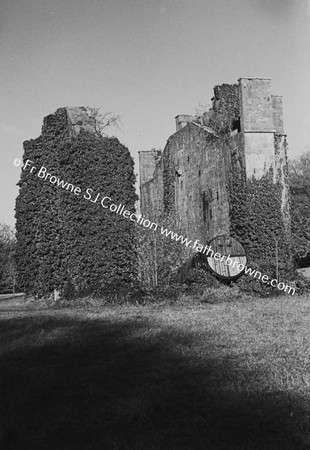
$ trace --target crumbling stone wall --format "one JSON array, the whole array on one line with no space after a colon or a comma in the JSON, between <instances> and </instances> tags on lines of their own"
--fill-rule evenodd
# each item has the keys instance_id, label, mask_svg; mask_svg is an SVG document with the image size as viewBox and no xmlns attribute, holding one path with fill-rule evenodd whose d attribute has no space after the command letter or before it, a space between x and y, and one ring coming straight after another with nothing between
<instances>
[{"instance_id":1,"label":"crumbling stone wall","mask_svg":"<svg viewBox=\"0 0 310 450\"><path fill-rule=\"evenodd\" d=\"M228 232L229 221L228 214L228 201L226 188L225 165L223 150L218 144L218 137L207 131L201 125L192 122L170 138L167 145L173 157L174 171L173 175L174 189L174 199L176 215L176 224L178 229L191 238L198 239L202 242L207 242L219 233Z\"/></svg>"},{"instance_id":2,"label":"crumbling stone wall","mask_svg":"<svg viewBox=\"0 0 310 450\"><path fill-rule=\"evenodd\" d=\"M286 138L283 129L282 97L271 95L271 80L264 78L240 78L237 84L216 86L214 90L213 107L201 117L182 115L176 117L177 130L168 140L160 159L155 167L152 178L145 183L141 182L141 213L153 220L171 216L174 231L186 235L193 240L198 239L205 244L219 234L230 234L241 241L251 256L268 257L274 254L275 241L281 242L279 252L284 260L287 256L287 244L290 220L287 178L287 147ZM255 232L248 219L250 207L252 224L260 227L264 223L268 223L263 232ZM184 258L196 250L187 247ZM143 162L140 158L140 170L144 171Z\"/></svg>"},{"instance_id":3,"label":"crumbling stone wall","mask_svg":"<svg viewBox=\"0 0 310 450\"><path fill-rule=\"evenodd\" d=\"M240 130L233 140L225 137L227 149L231 156L230 163L230 182L229 186L230 204L230 234L242 243L246 251L249 261L276 261L277 265L289 265L290 261L289 241L290 229L290 222L287 175L287 148L286 137L283 131L283 122L282 101L281 97L273 97L271 93L271 80L264 78L240 78L239 84ZM239 158L234 157L237 151Z\"/></svg>"}]
</instances>

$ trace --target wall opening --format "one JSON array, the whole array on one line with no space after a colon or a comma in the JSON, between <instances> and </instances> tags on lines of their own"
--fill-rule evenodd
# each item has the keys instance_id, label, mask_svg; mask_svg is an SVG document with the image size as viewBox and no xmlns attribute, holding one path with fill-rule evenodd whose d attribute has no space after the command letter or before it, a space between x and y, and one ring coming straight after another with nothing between
<instances>
[{"instance_id":1,"label":"wall opening","mask_svg":"<svg viewBox=\"0 0 310 450\"><path fill-rule=\"evenodd\" d=\"M207 220L208 208L209 210L209 204L206 193L204 192L203 191L202 198L202 204L203 220L205 224Z\"/></svg>"}]
</instances>

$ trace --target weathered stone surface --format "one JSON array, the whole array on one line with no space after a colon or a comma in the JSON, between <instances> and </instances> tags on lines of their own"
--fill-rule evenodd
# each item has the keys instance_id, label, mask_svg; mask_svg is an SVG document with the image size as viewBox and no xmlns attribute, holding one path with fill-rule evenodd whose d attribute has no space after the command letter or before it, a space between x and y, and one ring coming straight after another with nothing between
<instances>
[{"instance_id":1,"label":"weathered stone surface","mask_svg":"<svg viewBox=\"0 0 310 450\"><path fill-rule=\"evenodd\" d=\"M65 107L68 119L68 126L70 130L71 135L75 136L79 133L81 129L83 129L90 132L95 133L94 121L89 115L86 107Z\"/></svg>"},{"instance_id":2,"label":"weathered stone surface","mask_svg":"<svg viewBox=\"0 0 310 450\"><path fill-rule=\"evenodd\" d=\"M272 95L272 99L273 117L273 122L275 129L277 133L284 133L283 120L283 112L282 97L280 96L276 96Z\"/></svg>"},{"instance_id":3,"label":"weathered stone surface","mask_svg":"<svg viewBox=\"0 0 310 450\"><path fill-rule=\"evenodd\" d=\"M271 92L271 80L266 78L240 78L239 81L240 103L241 109L241 130L244 132L271 132L276 130L273 122L273 114Z\"/></svg>"},{"instance_id":4,"label":"weathered stone surface","mask_svg":"<svg viewBox=\"0 0 310 450\"><path fill-rule=\"evenodd\" d=\"M239 83L232 85L225 84L214 88L213 107L210 124L215 123L214 118L228 116L230 120L230 131L220 138L216 130L203 126L199 119L193 116L181 115L176 117L177 130L168 140L166 146L157 162L154 151L140 153L140 201L142 214L152 220L158 220L166 215L174 218L175 227L193 240L198 239L205 244L216 236L229 233L231 219L235 213L229 202L229 187L235 175L232 171L232 156L245 172L247 178L261 179L273 168L274 182L280 181L282 186L282 209L284 226L289 227L288 187L285 175L287 167L287 149L286 138L283 131L282 97L271 96L271 80L264 78L240 78ZM196 251L188 247L188 254Z\"/></svg>"},{"instance_id":5,"label":"weathered stone surface","mask_svg":"<svg viewBox=\"0 0 310 450\"><path fill-rule=\"evenodd\" d=\"M179 115L175 117L176 123L176 130L178 131L189 123L193 121L197 118L195 115Z\"/></svg>"}]
</instances>

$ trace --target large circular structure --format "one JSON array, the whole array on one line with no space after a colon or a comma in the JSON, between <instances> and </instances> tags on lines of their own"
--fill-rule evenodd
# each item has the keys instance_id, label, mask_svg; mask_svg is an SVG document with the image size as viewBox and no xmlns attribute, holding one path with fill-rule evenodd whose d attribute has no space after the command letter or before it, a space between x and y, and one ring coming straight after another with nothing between
<instances>
[{"instance_id":1,"label":"large circular structure","mask_svg":"<svg viewBox=\"0 0 310 450\"><path fill-rule=\"evenodd\" d=\"M246 254L241 244L235 239L227 235L223 235L213 238L208 244L210 249L206 254L209 267L212 272L217 276L223 279L231 280L236 278L243 274L246 263Z\"/></svg>"}]
</instances>

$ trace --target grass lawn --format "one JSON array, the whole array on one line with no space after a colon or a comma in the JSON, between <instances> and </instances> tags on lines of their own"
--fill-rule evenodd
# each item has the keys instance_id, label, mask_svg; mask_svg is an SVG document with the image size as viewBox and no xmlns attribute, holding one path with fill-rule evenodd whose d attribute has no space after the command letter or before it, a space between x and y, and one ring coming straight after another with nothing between
<instances>
[{"instance_id":1,"label":"grass lawn","mask_svg":"<svg viewBox=\"0 0 310 450\"><path fill-rule=\"evenodd\" d=\"M181 449L310 449L310 299L291 297L200 305L168 305L48 310L38 310L18 303L0 302L0 450L13 449L101 449L126 450Z\"/></svg>"}]
</instances>

